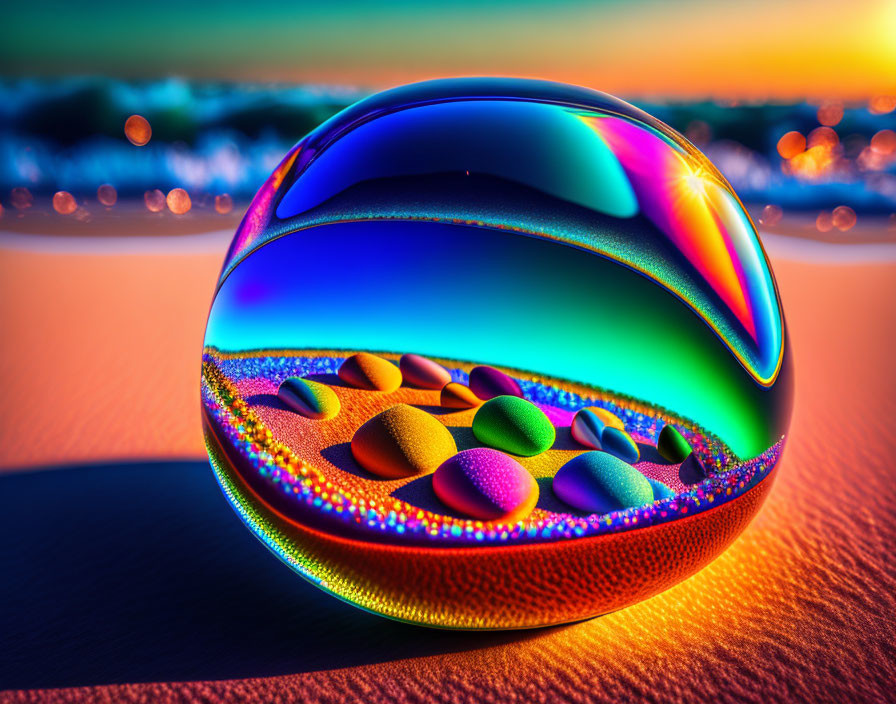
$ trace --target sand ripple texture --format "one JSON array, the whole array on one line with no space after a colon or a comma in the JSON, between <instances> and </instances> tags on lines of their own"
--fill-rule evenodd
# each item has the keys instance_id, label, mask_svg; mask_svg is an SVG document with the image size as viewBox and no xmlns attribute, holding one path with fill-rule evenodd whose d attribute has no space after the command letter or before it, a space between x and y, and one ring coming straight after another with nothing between
<instances>
[{"instance_id":1,"label":"sand ripple texture","mask_svg":"<svg viewBox=\"0 0 896 704\"><path fill-rule=\"evenodd\" d=\"M894 485L896 367L891 360L896 333L896 265L775 262L796 356L797 398L791 437L774 491L758 517L729 550L699 574L663 594L620 612L571 626L509 634L450 634L412 629L424 655L393 654L394 626L368 645L376 653L365 666L307 671L298 660L294 674L235 680L128 684L0 694L3 702L271 701L460 702L646 701L653 702L893 702L896 665L893 634L896 629L896 489ZM220 258L119 257L115 262L89 256L84 268L57 261L54 255L15 252L0 255L0 315L6 331L0 366L7 410L18 422L2 424L2 466L11 469L110 456L203 456L198 419L198 360L204 314ZM343 630L347 643L370 636L370 627L357 634L350 615L332 626ZM150 375L143 383L157 392L148 396L135 390L134 369ZM48 396L47 379L62 380ZM147 438L144 428L162 422ZM167 284L157 292L159 274Z\"/></svg>"}]
</instances>

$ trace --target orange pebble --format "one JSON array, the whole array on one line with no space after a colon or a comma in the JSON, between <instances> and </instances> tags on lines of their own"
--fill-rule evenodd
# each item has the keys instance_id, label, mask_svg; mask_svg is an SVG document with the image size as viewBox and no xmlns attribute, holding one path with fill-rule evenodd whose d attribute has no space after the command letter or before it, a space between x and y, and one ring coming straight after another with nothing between
<instances>
[{"instance_id":1,"label":"orange pebble","mask_svg":"<svg viewBox=\"0 0 896 704\"><path fill-rule=\"evenodd\" d=\"M612 427L622 431L625 430L624 424L620 418L611 412L603 408L597 407L586 407L592 412L603 422L606 427Z\"/></svg>"},{"instance_id":2,"label":"orange pebble","mask_svg":"<svg viewBox=\"0 0 896 704\"><path fill-rule=\"evenodd\" d=\"M337 372L340 379L351 386L362 389L387 392L392 392L399 388L402 382L402 375L398 368L388 360L366 352L362 352L351 356L344 361Z\"/></svg>"},{"instance_id":3,"label":"orange pebble","mask_svg":"<svg viewBox=\"0 0 896 704\"><path fill-rule=\"evenodd\" d=\"M433 472L446 460L457 453L455 441L448 429L432 416L424 411L406 404L398 404L372 417L357 430L351 441L351 452L356 461L363 467L377 476L388 478L398 478Z\"/></svg>"},{"instance_id":4,"label":"orange pebble","mask_svg":"<svg viewBox=\"0 0 896 704\"><path fill-rule=\"evenodd\" d=\"M467 409L479 406L482 402L467 386L454 382L450 382L441 389L440 396L440 405L447 408L460 409Z\"/></svg>"}]
</instances>

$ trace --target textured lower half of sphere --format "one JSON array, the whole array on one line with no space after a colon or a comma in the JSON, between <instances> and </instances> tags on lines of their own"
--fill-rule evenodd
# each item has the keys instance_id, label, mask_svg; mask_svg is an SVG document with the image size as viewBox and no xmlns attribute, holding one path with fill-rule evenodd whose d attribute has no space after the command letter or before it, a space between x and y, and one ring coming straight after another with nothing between
<instances>
[{"instance_id":1,"label":"textured lower half of sphere","mask_svg":"<svg viewBox=\"0 0 896 704\"><path fill-rule=\"evenodd\" d=\"M454 548L391 545L348 538L312 528L277 511L255 493L236 468L240 460L228 456L213 432L207 432L207 448L217 477L230 503L256 536L287 565L319 587L356 606L390 618L425 626L461 629L507 629L536 627L570 622L614 611L653 596L700 570L726 548L756 514L772 486L774 471L742 495L705 512L653 527L567 541L513 546Z\"/></svg>"},{"instance_id":2,"label":"textured lower half of sphere","mask_svg":"<svg viewBox=\"0 0 896 704\"><path fill-rule=\"evenodd\" d=\"M203 405L207 443L215 473L230 502L255 535L298 573L338 597L379 614L419 624L453 628L520 628L572 621L617 609L667 588L713 559L746 525L766 494L782 447L780 442L748 461L740 461L723 442L691 422L650 405L590 387L511 370L526 396L545 410L559 429L554 447L532 458L516 458L537 479L542 493L534 512L513 524L476 521L457 516L432 496L431 475L386 480L369 475L352 461L346 442L364 419L399 402L433 410L438 406L439 390L403 387L390 393L335 386L342 409L338 417L325 421L303 418L277 404L275 392L283 378L297 375L332 381L347 352L285 352L223 353L208 347L203 368ZM568 425L575 409L596 404L615 411L644 450L637 470L669 486L676 495L650 504L600 516L578 513L555 498L549 482L560 466L585 450L570 438ZM691 487L681 482L678 465L649 454L663 425L673 421L709 468L710 478ZM460 450L476 445L470 429L475 408L434 415L451 430ZM457 382L465 383L472 364L439 359Z\"/></svg>"}]
</instances>

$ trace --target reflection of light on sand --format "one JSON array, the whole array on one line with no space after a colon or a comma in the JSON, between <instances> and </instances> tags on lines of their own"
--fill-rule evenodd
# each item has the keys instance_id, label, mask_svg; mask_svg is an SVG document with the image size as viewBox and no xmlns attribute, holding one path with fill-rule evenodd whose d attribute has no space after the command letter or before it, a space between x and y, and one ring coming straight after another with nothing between
<instances>
[{"instance_id":1,"label":"reflection of light on sand","mask_svg":"<svg viewBox=\"0 0 896 704\"><path fill-rule=\"evenodd\" d=\"M772 260L782 259L805 262L839 264L882 263L896 262L896 243L834 243L767 233L760 233L764 247Z\"/></svg>"},{"instance_id":2,"label":"reflection of light on sand","mask_svg":"<svg viewBox=\"0 0 896 704\"><path fill-rule=\"evenodd\" d=\"M193 254L222 252L232 237L230 229L203 233L168 236L63 236L24 234L0 230L0 250L39 252L57 254ZM862 242L834 243L760 231L761 240L770 257L797 261L842 263L885 262L896 261L896 242Z\"/></svg>"},{"instance_id":3,"label":"reflection of light on sand","mask_svg":"<svg viewBox=\"0 0 896 704\"><path fill-rule=\"evenodd\" d=\"M4 231L0 230L0 250L25 251L38 253L83 255L156 254L190 254L219 253L224 252L233 234L231 230L223 230L204 233L169 236L60 236L25 234Z\"/></svg>"}]
</instances>

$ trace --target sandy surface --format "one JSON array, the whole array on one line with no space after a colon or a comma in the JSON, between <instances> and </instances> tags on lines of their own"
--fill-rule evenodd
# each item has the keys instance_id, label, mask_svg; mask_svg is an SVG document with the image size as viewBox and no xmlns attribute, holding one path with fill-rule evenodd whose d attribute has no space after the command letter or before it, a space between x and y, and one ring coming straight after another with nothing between
<instances>
[{"instance_id":1,"label":"sandy surface","mask_svg":"<svg viewBox=\"0 0 896 704\"><path fill-rule=\"evenodd\" d=\"M376 478L358 465L350 448L355 431L371 418L396 404L408 404L423 410L449 429L458 451L485 446L473 435L472 424L478 408L451 410L440 408L439 390L420 389L405 385L392 392L374 392L353 388L342 382L335 373L316 376L317 381L327 384L340 401L340 410L337 416L324 422L304 418L284 405L277 397L278 381L263 377L240 379L234 382L236 391L268 429L272 431L274 440L285 444L293 453L321 471L326 479L355 495L382 502L391 497L406 501L419 508L458 517L464 516L447 509L437 498L432 488L432 475L388 479ZM551 406L548 411L556 426L556 438L549 449L531 457L514 456L537 480L550 480L565 463L586 450L573 439L569 427L574 413ZM630 428L634 438L641 446L642 457L633 465L645 476L662 482L677 492L687 488L678 475L679 463L670 463L659 456L654 443ZM543 518L553 512L569 512L569 507L558 500L543 482L533 518ZM588 397L594 393L591 388L562 382L560 388ZM450 360L437 360L449 368L461 368L468 372L473 365ZM397 363L399 354L380 353ZM337 351L321 354L346 355ZM225 355L239 360L240 355Z\"/></svg>"},{"instance_id":2,"label":"sandy surface","mask_svg":"<svg viewBox=\"0 0 896 704\"><path fill-rule=\"evenodd\" d=\"M759 516L729 550L695 577L659 596L621 612L573 626L523 634L435 654L426 646L427 632L418 630L422 653L351 667L315 670L258 679L141 684L0 695L0 700L229 701L259 697L268 701L551 701L560 697L573 701L890 701L896 670L893 637L896 602L896 489L894 483L896 380L892 343L896 338L896 263L892 256L859 258L833 248L805 263L791 259L794 248L770 246L793 341L798 388L791 437L773 493ZM169 241L99 255L96 249L30 252L19 246L0 249L0 315L5 331L0 347L0 381L8 417L0 426L0 466L4 471L118 458L203 457L197 394L203 324L224 248L220 238L171 254ZM346 643L356 638L348 626Z\"/></svg>"}]
</instances>

